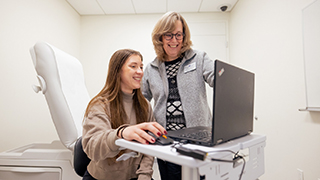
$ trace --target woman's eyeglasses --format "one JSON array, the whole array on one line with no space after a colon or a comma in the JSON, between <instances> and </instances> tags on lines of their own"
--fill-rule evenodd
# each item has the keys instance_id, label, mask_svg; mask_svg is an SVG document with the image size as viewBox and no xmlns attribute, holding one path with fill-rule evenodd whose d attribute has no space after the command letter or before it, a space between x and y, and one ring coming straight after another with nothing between
<instances>
[{"instance_id":1,"label":"woman's eyeglasses","mask_svg":"<svg viewBox=\"0 0 320 180\"><path fill-rule=\"evenodd\" d=\"M171 33L166 33L163 35L166 40L171 40L175 35L176 40L180 40L184 37L184 33L182 33L180 32L175 34Z\"/></svg>"}]
</instances>

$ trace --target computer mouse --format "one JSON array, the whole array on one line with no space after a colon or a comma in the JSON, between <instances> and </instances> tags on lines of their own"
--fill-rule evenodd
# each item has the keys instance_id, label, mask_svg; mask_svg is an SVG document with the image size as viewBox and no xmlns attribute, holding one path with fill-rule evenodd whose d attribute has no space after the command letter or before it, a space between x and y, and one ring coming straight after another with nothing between
<instances>
[{"instance_id":1,"label":"computer mouse","mask_svg":"<svg viewBox=\"0 0 320 180\"><path fill-rule=\"evenodd\" d=\"M156 145L166 145L173 144L174 142L174 140L169 137L165 135L162 135L158 137L151 132L148 132L148 134L152 136L153 138L154 136L155 141L156 142L151 144Z\"/></svg>"}]
</instances>

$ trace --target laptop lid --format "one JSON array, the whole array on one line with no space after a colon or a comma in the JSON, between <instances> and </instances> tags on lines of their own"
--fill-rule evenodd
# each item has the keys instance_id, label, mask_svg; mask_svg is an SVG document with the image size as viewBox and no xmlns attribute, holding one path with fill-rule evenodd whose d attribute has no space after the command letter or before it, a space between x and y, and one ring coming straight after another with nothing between
<instances>
[{"instance_id":1,"label":"laptop lid","mask_svg":"<svg viewBox=\"0 0 320 180\"><path fill-rule=\"evenodd\" d=\"M211 146L244 136L251 133L253 129L254 94L254 74L250 72L240 68L219 60L215 60L215 74L213 91L213 102L212 123L212 127L205 127L203 126L187 128L175 131L169 131L167 135L177 140L186 140L190 143L207 146ZM212 136L206 139L199 137L206 134ZM196 139L193 139L191 134L196 134ZM204 132L209 131L209 133Z\"/></svg>"},{"instance_id":2,"label":"laptop lid","mask_svg":"<svg viewBox=\"0 0 320 180\"><path fill-rule=\"evenodd\" d=\"M218 60L216 60L215 63L214 95L213 103L212 136L213 144L216 144L224 142L250 134L253 130L254 97L254 77L255 77L253 73L232 65Z\"/></svg>"}]
</instances>

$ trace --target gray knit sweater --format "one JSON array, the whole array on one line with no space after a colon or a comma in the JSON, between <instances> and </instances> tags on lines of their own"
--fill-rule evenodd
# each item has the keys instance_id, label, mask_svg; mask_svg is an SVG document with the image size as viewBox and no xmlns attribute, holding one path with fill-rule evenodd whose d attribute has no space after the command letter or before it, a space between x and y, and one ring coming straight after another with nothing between
<instances>
[{"instance_id":1,"label":"gray knit sweater","mask_svg":"<svg viewBox=\"0 0 320 180\"><path fill-rule=\"evenodd\" d=\"M202 126L207 126L211 125L212 117L208 104L207 99L205 83L207 83L213 88L214 76L214 63L205 52L190 49L186 52L177 74L177 83L185 116L187 127ZM159 61L157 58L147 65L144 72L142 90L144 96L150 101L154 98L154 105L153 109L156 120L159 123L164 127L166 127L166 106L168 95L168 84L164 62Z\"/></svg>"}]
</instances>

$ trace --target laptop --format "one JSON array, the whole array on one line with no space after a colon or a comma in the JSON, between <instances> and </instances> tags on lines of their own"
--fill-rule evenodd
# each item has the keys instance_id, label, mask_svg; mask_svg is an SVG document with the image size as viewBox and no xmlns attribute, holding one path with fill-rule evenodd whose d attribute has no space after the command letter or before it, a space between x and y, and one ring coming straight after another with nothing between
<instances>
[{"instance_id":1,"label":"laptop","mask_svg":"<svg viewBox=\"0 0 320 180\"><path fill-rule=\"evenodd\" d=\"M250 134L253 130L254 92L254 73L248 71L219 60L215 60L214 73L213 102L212 123L212 127L198 126L168 132L168 136L178 141L184 140L184 142L211 147L212 146L226 142Z\"/></svg>"}]
</instances>

